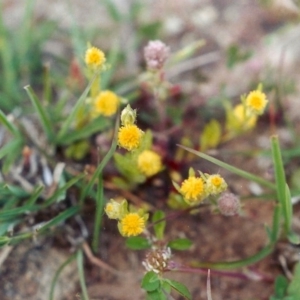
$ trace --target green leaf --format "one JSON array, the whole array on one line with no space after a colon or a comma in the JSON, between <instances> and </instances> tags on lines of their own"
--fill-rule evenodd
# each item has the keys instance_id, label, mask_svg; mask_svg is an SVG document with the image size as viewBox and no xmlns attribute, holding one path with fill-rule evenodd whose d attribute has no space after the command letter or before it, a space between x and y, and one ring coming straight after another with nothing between
<instances>
[{"instance_id":1,"label":"green leaf","mask_svg":"<svg viewBox=\"0 0 300 300\"><path fill-rule=\"evenodd\" d=\"M156 290L159 289L160 285L160 281L158 276L155 272L151 271L145 274L142 280L141 287L147 291L147 292L151 292Z\"/></svg>"},{"instance_id":2,"label":"green leaf","mask_svg":"<svg viewBox=\"0 0 300 300\"><path fill-rule=\"evenodd\" d=\"M291 231L291 232L288 233L287 237L290 243L291 243L295 245L299 245L300 243L300 239L299 235L298 235L295 233Z\"/></svg>"},{"instance_id":3,"label":"green leaf","mask_svg":"<svg viewBox=\"0 0 300 300\"><path fill-rule=\"evenodd\" d=\"M84 262L82 250L78 250L77 253L76 257L78 270L79 278L82 294L82 299L85 300L89 300L89 296L88 295L86 283L84 269Z\"/></svg>"},{"instance_id":4,"label":"green leaf","mask_svg":"<svg viewBox=\"0 0 300 300\"><path fill-rule=\"evenodd\" d=\"M157 238L157 239L161 240L162 238L163 240L165 228L166 227L165 214L163 211L159 210L157 210L154 214L152 218L152 222L154 223L160 220L163 220L155 224L154 225L154 231Z\"/></svg>"},{"instance_id":5,"label":"green leaf","mask_svg":"<svg viewBox=\"0 0 300 300\"><path fill-rule=\"evenodd\" d=\"M171 248L175 250L185 250L189 249L192 245L192 241L186 238L180 238L169 242L168 245Z\"/></svg>"},{"instance_id":6,"label":"green leaf","mask_svg":"<svg viewBox=\"0 0 300 300\"><path fill-rule=\"evenodd\" d=\"M137 236L135 237L130 237L126 239L126 246L130 249L134 250L138 250L147 249L151 247L151 245L147 239L142 237Z\"/></svg>"},{"instance_id":7,"label":"green leaf","mask_svg":"<svg viewBox=\"0 0 300 300\"><path fill-rule=\"evenodd\" d=\"M280 275L276 277L275 284L275 296L278 297L282 298L283 297L287 294L286 293L288 286L288 282L287 278L282 275Z\"/></svg>"},{"instance_id":8,"label":"green leaf","mask_svg":"<svg viewBox=\"0 0 300 300\"><path fill-rule=\"evenodd\" d=\"M19 133L18 129L13 123L8 120L6 116L2 111L1 109L0 112L0 123L2 123L15 137L19 136L20 133Z\"/></svg>"},{"instance_id":9,"label":"green leaf","mask_svg":"<svg viewBox=\"0 0 300 300\"><path fill-rule=\"evenodd\" d=\"M186 286L174 280L167 280L168 282L172 287L174 289L181 295L186 299L191 300L192 298L192 297L189 291Z\"/></svg>"},{"instance_id":10,"label":"green leaf","mask_svg":"<svg viewBox=\"0 0 300 300\"><path fill-rule=\"evenodd\" d=\"M3 157L12 153L19 153L21 147L23 142L21 139L15 139L6 144L2 147L1 146L0 153L0 159L4 158Z\"/></svg>"},{"instance_id":11,"label":"green leaf","mask_svg":"<svg viewBox=\"0 0 300 300\"><path fill-rule=\"evenodd\" d=\"M88 85L81 95L77 101L75 105L64 122L63 123L61 128L58 134L57 135L57 142L61 144L68 135L69 133L67 132L69 129L71 125L82 105L86 99L89 92L94 82L99 76L100 72L96 72L90 81Z\"/></svg>"},{"instance_id":12,"label":"green leaf","mask_svg":"<svg viewBox=\"0 0 300 300\"><path fill-rule=\"evenodd\" d=\"M220 123L217 120L213 119L208 123L206 124L201 134L200 139L201 151L205 152L208 149L215 148L220 144L221 138L221 127Z\"/></svg>"},{"instance_id":13,"label":"green leaf","mask_svg":"<svg viewBox=\"0 0 300 300\"><path fill-rule=\"evenodd\" d=\"M162 292L164 291L159 290L155 290L151 292L148 292L147 295L146 300L166 300L168 299L166 295Z\"/></svg>"},{"instance_id":14,"label":"green leaf","mask_svg":"<svg viewBox=\"0 0 300 300\"><path fill-rule=\"evenodd\" d=\"M290 296L294 296L295 298L299 299L300 295L300 262L298 262L295 267L294 271L294 275L292 280L290 284L289 283L288 291L288 295Z\"/></svg>"},{"instance_id":15,"label":"green leaf","mask_svg":"<svg viewBox=\"0 0 300 300\"><path fill-rule=\"evenodd\" d=\"M76 141L90 137L93 134L100 131L104 130L108 127L110 122L105 118L101 118L101 117L94 120L85 126L86 127L81 128L69 133L61 142L62 145L67 145L76 142Z\"/></svg>"},{"instance_id":16,"label":"green leaf","mask_svg":"<svg viewBox=\"0 0 300 300\"><path fill-rule=\"evenodd\" d=\"M291 231L292 213L292 206L290 192L288 187L286 183L285 173L281 153L278 136L272 136L271 140L272 148L272 153L275 175L277 197L279 202L282 207L282 211L284 219L284 225L285 233L287 234Z\"/></svg>"},{"instance_id":17,"label":"green leaf","mask_svg":"<svg viewBox=\"0 0 300 300\"><path fill-rule=\"evenodd\" d=\"M32 103L32 104L36 111L38 115L42 126L47 137L50 142L53 142L54 138L54 134L52 124L47 113L45 109L38 98L37 97L32 88L28 85L23 88L26 90L26 91Z\"/></svg>"},{"instance_id":18,"label":"green leaf","mask_svg":"<svg viewBox=\"0 0 300 300\"><path fill-rule=\"evenodd\" d=\"M4 236L0 236L0 247L2 247L8 243L10 239L8 237Z\"/></svg>"},{"instance_id":19,"label":"green leaf","mask_svg":"<svg viewBox=\"0 0 300 300\"><path fill-rule=\"evenodd\" d=\"M50 228L57 225L76 214L79 212L79 208L78 206L74 206L67 209L59 214L55 217L49 221L43 226L37 230L38 233L42 233L49 229Z\"/></svg>"},{"instance_id":20,"label":"green leaf","mask_svg":"<svg viewBox=\"0 0 300 300\"><path fill-rule=\"evenodd\" d=\"M164 280L164 278L161 282L161 289L163 290L168 294L172 293L171 292L172 287L171 286L169 282L167 281L169 280Z\"/></svg>"}]
</instances>

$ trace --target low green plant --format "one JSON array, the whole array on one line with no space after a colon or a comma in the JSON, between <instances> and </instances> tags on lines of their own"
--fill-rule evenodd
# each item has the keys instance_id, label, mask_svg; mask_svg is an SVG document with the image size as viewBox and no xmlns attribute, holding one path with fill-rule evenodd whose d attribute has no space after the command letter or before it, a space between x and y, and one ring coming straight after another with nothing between
<instances>
[{"instance_id":1,"label":"low green plant","mask_svg":"<svg viewBox=\"0 0 300 300\"><path fill-rule=\"evenodd\" d=\"M14 245L27 239L32 239L52 233L75 216L82 214L87 198L93 199L95 208L91 246L92 251L96 256L101 246L101 232L103 212L111 219L116 221L119 233L123 237L128 248L135 250L148 250L143 262L146 272L140 285L145 292L147 299L166 300L174 291L186 299L193 299L187 287L181 283L168 278L168 272L189 272L207 275L208 268L212 275L218 275L249 279L248 268L271 254L279 241L285 240L293 244L300 244L299 236L292 231L293 206L284 168L283 156L277 135L271 136L271 155L273 162L275 181L268 180L217 159L202 151L217 147L220 143L244 134L255 127L258 116L263 113L268 102L261 85L247 95L241 97L241 103L234 107L229 103L225 104L226 130L224 135L221 131L221 123L213 119L204 126L200 144L201 152L197 151L189 138L185 139L187 145L177 145L180 151L207 161L246 180L255 182L267 190L274 200L273 220L271 226L266 226L267 240L262 249L251 256L239 260L214 262L189 259L184 263L178 262L172 250L187 251L194 243L186 238L169 238L167 229L177 216L196 214L204 203L217 212L227 216L239 215L241 207L238 196L228 192L227 188L230 183L219 174L203 172L190 167L188 176L185 180L179 172L174 172L164 160L163 142L158 148L155 138L156 132L150 128L143 130L139 127L139 116L125 98L102 85L106 72L110 72L111 62L100 49L89 45L84 55L85 71L88 84L71 109L66 114L63 100L51 111L48 102L42 101L28 84L25 90L31 102L46 142L42 144L24 128L23 123L0 110L0 121L10 138L0 150L3 174L8 178L11 170L16 170L15 164L19 163L26 174L31 154L29 145L45 158L53 170L51 188L40 185L35 185L18 177L21 187L13 181L4 179L0 186L0 247L7 245ZM171 51L162 41L151 41L145 49L146 73L141 77L145 82L145 89L152 94L157 130L165 135L172 116L166 108L172 85L165 78L165 68ZM105 191L105 175L104 170L113 157L116 176L111 181L115 190L133 190L165 171L173 182L169 189L170 207L177 210L168 214L143 200L132 203L118 195L107 202ZM104 135L110 143L105 151L98 150L99 162L90 172L82 168L78 171L71 165L61 165L55 154L60 151L66 161L84 159L90 148L89 138L96 132ZM86 236L77 244L75 252L61 265L52 281L49 299L54 299L55 286L61 272L69 263L76 259L83 300L89 299L85 276L83 251L88 254ZM272 299L296 299L300 293L295 283L299 277L297 265L294 280L290 283L280 277L275 284L275 295ZM41 223L30 226L24 231L19 230L18 225L24 223L28 214L42 214L55 206L60 212ZM175 62L189 55L204 44L200 42L174 55L170 60ZM71 188L76 190L76 199L71 205L67 198ZM188 164L182 157L177 156L177 162ZM108 270L113 269L101 262Z\"/></svg>"}]
</instances>

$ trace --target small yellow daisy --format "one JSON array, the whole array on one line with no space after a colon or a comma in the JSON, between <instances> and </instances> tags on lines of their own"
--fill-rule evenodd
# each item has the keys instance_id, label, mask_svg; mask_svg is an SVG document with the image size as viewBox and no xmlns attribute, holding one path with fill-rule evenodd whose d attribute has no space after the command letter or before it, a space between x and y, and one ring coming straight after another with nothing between
<instances>
[{"instance_id":1,"label":"small yellow daisy","mask_svg":"<svg viewBox=\"0 0 300 300\"><path fill-rule=\"evenodd\" d=\"M103 91L99 93L94 102L94 107L95 111L94 112L96 115L101 114L105 116L110 116L114 115L117 111L118 107L120 103L119 97L114 93L110 91L106 90L108 91Z\"/></svg>"},{"instance_id":2,"label":"small yellow daisy","mask_svg":"<svg viewBox=\"0 0 300 300\"><path fill-rule=\"evenodd\" d=\"M91 47L89 48L88 48L85 54L85 62L87 66L93 69L98 69L104 65L106 59L104 53L99 49L95 47Z\"/></svg>"},{"instance_id":3,"label":"small yellow daisy","mask_svg":"<svg viewBox=\"0 0 300 300\"><path fill-rule=\"evenodd\" d=\"M135 125L126 125L128 126L124 126L120 127L118 134L118 145L122 147L129 151L136 150L139 146L144 132L141 130Z\"/></svg>"},{"instance_id":4,"label":"small yellow daisy","mask_svg":"<svg viewBox=\"0 0 300 300\"><path fill-rule=\"evenodd\" d=\"M118 225L119 230L122 236L128 237L132 236L136 236L140 234L144 231L146 223L145 218L141 217L138 213L128 213L127 215L122 218Z\"/></svg>"},{"instance_id":5,"label":"small yellow daisy","mask_svg":"<svg viewBox=\"0 0 300 300\"><path fill-rule=\"evenodd\" d=\"M191 205L193 204L197 204L203 200L206 196L206 191L205 184L202 178L197 178L193 176L192 176L185 180L184 180L181 186L180 191L183 196L184 196L184 200L189 204Z\"/></svg>"},{"instance_id":6,"label":"small yellow daisy","mask_svg":"<svg viewBox=\"0 0 300 300\"><path fill-rule=\"evenodd\" d=\"M219 175L218 174L214 174L207 177L206 182L207 193L212 195L216 195L219 194L227 189L227 184L223 178Z\"/></svg>"},{"instance_id":7,"label":"small yellow daisy","mask_svg":"<svg viewBox=\"0 0 300 300\"><path fill-rule=\"evenodd\" d=\"M140 154L139 154L137 162L138 166L138 168L145 176L150 177L156 174L161 170L162 166L162 161L161 156L154 152L154 151L149 150L145 150Z\"/></svg>"},{"instance_id":8,"label":"small yellow daisy","mask_svg":"<svg viewBox=\"0 0 300 300\"><path fill-rule=\"evenodd\" d=\"M268 102L267 98L266 100L266 95L262 92L258 90L256 90L251 92L247 95L246 102L245 102L247 109L248 107L251 111L252 112L257 115L261 115L263 113Z\"/></svg>"}]
</instances>

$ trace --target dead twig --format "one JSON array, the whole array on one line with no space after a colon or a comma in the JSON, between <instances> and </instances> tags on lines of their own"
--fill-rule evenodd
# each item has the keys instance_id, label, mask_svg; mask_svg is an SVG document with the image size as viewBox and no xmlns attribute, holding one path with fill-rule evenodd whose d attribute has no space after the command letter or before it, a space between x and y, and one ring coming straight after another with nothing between
<instances>
[{"instance_id":1,"label":"dead twig","mask_svg":"<svg viewBox=\"0 0 300 300\"><path fill-rule=\"evenodd\" d=\"M98 258L94 256L87 242L85 242L82 244L82 248L85 254L92 264L93 264L116 275L120 276L122 273L116 270Z\"/></svg>"}]
</instances>

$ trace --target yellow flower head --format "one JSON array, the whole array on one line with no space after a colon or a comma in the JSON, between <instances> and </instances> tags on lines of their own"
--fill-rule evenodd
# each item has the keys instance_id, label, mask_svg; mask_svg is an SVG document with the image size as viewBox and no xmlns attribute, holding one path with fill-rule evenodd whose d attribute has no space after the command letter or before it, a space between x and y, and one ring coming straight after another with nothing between
<instances>
[{"instance_id":1,"label":"yellow flower head","mask_svg":"<svg viewBox=\"0 0 300 300\"><path fill-rule=\"evenodd\" d=\"M118 108L120 102L119 98L116 94L112 92L107 90L108 91L103 91L99 93L94 102L94 107L96 115L101 114L105 116L111 116L115 114Z\"/></svg>"},{"instance_id":2,"label":"yellow flower head","mask_svg":"<svg viewBox=\"0 0 300 300\"><path fill-rule=\"evenodd\" d=\"M93 69L98 69L104 65L106 59L104 53L99 49L95 47L89 47L86 52L85 55L85 62L87 66Z\"/></svg>"},{"instance_id":3,"label":"yellow flower head","mask_svg":"<svg viewBox=\"0 0 300 300\"><path fill-rule=\"evenodd\" d=\"M202 178L197 178L191 175L188 179L184 180L181 186L180 191L183 196L184 196L184 200L190 205L197 204L203 200L206 196L206 191L205 184Z\"/></svg>"},{"instance_id":4,"label":"yellow flower head","mask_svg":"<svg viewBox=\"0 0 300 300\"><path fill-rule=\"evenodd\" d=\"M162 166L162 161L161 156L154 152L154 151L149 150L145 150L140 154L139 154L137 162L138 166L138 168L145 176L150 177L156 174L161 170Z\"/></svg>"},{"instance_id":5,"label":"yellow flower head","mask_svg":"<svg viewBox=\"0 0 300 300\"><path fill-rule=\"evenodd\" d=\"M133 124L134 125L129 125L120 127L118 134L118 145L122 147L129 151L136 150L139 146L144 132L137 127L137 126Z\"/></svg>"},{"instance_id":6,"label":"yellow flower head","mask_svg":"<svg viewBox=\"0 0 300 300\"><path fill-rule=\"evenodd\" d=\"M247 97L245 102L246 106L250 111L256 115L260 115L263 113L268 102L268 101L265 94L259 90L255 90L255 91L250 92Z\"/></svg>"},{"instance_id":7,"label":"yellow flower head","mask_svg":"<svg viewBox=\"0 0 300 300\"><path fill-rule=\"evenodd\" d=\"M254 128L256 124L257 118L257 116L255 115L250 115L245 109L243 104L238 104L240 105L235 106L233 110L233 119L230 125L231 125L235 128L234 129L240 130L241 129L248 130Z\"/></svg>"},{"instance_id":8,"label":"yellow flower head","mask_svg":"<svg viewBox=\"0 0 300 300\"><path fill-rule=\"evenodd\" d=\"M218 174L214 174L207 177L206 182L207 193L212 195L216 195L219 194L227 189L227 184L223 178L219 175Z\"/></svg>"},{"instance_id":9,"label":"yellow flower head","mask_svg":"<svg viewBox=\"0 0 300 300\"><path fill-rule=\"evenodd\" d=\"M144 217L139 215L138 213L129 213L123 217L118 224L118 227L120 232L122 236L128 237L132 236L136 236L140 234L144 231L146 223L146 221Z\"/></svg>"}]
</instances>

